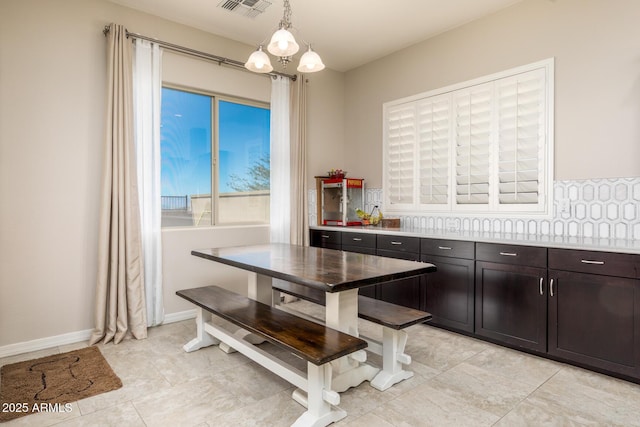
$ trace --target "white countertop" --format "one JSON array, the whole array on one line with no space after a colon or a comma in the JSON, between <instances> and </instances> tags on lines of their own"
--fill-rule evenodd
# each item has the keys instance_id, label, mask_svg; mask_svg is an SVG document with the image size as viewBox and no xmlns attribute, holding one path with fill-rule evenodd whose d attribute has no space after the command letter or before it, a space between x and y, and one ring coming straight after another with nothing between
<instances>
[{"instance_id":1,"label":"white countertop","mask_svg":"<svg viewBox=\"0 0 640 427\"><path fill-rule=\"evenodd\" d=\"M510 244L555 248L640 254L640 240L612 239L600 239L585 237L534 235L510 233L490 233L467 231L451 231L405 227L397 228L384 228L377 226L310 226L309 229L378 234L410 236L424 238L471 241L476 242Z\"/></svg>"}]
</instances>

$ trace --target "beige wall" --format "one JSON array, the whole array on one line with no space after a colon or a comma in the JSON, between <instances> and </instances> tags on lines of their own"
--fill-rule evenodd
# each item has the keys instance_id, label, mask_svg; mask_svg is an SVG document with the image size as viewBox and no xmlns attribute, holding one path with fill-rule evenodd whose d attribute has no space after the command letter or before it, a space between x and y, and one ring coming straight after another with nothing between
<instances>
[{"instance_id":1,"label":"beige wall","mask_svg":"<svg viewBox=\"0 0 640 427\"><path fill-rule=\"evenodd\" d=\"M344 74L326 69L321 72L307 76L308 84L308 106L307 110L308 122L308 144L307 148L308 172L307 188L315 190L315 183L314 176L321 176L333 168L348 170L345 166L347 162L344 151L345 143L344 127L345 123L345 110L344 97L345 93Z\"/></svg>"},{"instance_id":2,"label":"beige wall","mask_svg":"<svg viewBox=\"0 0 640 427\"><path fill-rule=\"evenodd\" d=\"M473 22L349 72L345 76L345 165L351 176L364 176L369 187L381 189L382 153L382 103L441 87L555 56L555 180L640 176L640 29L637 18L640 14L640 3L636 0L526 0L486 18Z\"/></svg>"},{"instance_id":3,"label":"beige wall","mask_svg":"<svg viewBox=\"0 0 640 427\"><path fill-rule=\"evenodd\" d=\"M123 24L131 31L238 60L244 60L254 48L131 10L103 0L0 0L0 353L14 344L85 331L93 327L94 290L96 278L97 234L103 142L106 74L106 43L101 29L111 22ZM172 230L163 232L163 243L166 313L172 314L192 307L175 296L176 289L208 283L214 277L226 286L243 282L242 274L188 255L193 248L266 242L269 238L268 226L255 227L235 227L204 230ZM335 156L342 156L342 74L329 71L310 84L310 109L316 117L310 126L319 136L309 138L314 142L325 141ZM198 61L188 68L194 76L209 77L213 89L231 94L230 84L240 75L254 80L244 88L252 90L235 95L268 99L270 85L267 78L229 70L220 71L225 77L208 75L209 70L220 66ZM165 73L168 79L182 66L179 60L167 60ZM332 160L323 148L310 153L330 165Z\"/></svg>"},{"instance_id":4,"label":"beige wall","mask_svg":"<svg viewBox=\"0 0 640 427\"><path fill-rule=\"evenodd\" d=\"M165 310L168 314L193 309L193 305L175 295L177 290L193 287L210 285L215 284L241 293L246 294L247 273L235 268L222 265L190 255L191 250L216 246L232 246L264 243L269 241L269 226L254 226L252 227L230 227L202 229L168 229L163 232L163 291Z\"/></svg>"}]
</instances>

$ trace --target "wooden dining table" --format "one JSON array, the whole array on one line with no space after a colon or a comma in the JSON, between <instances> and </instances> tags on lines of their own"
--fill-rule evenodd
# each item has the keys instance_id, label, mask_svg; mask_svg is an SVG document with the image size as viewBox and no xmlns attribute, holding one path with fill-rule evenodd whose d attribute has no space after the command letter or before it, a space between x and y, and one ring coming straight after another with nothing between
<instances>
[{"instance_id":1,"label":"wooden dining table","mask_svg":"<svg viewBox=\"0 0 640 427\"><path fill-rule=\"evenodd\" d=\"M326 326L358 337L358 290L363 287L371 286L404 278L425 274L437 270L433 264L315 247L276 243L269 244L193 250L191 254L195 256L248 271L247 297L269 305L273 304L272 280L278 279L321 290L326 293L325 322ZM364 362L344 357L333 369L334 378L332 385L338 391L344 391L374 377L379 369ZM205 336L197 337L185 346L185 350L192 351L210 344Z\"/></svg>"}]
</instances>

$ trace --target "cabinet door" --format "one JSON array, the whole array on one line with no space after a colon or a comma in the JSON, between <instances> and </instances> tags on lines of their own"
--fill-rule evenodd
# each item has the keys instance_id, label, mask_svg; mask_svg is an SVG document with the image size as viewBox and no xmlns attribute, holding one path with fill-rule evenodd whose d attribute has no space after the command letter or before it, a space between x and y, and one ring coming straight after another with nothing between
<instances>
[{"instance_id":1,"label":"cabinet door","mask_svg":"<svg viewBox=\"0 0 640 427\"><path fill-rule=\"evenodd\" d=\"M472 333L474 329L474 260L426 255L422 254L421 261L435 264L438 270L426 276L424 310L432 314L433 318L430 323L448 328Z\"/></svg>"},{"instance_id":2,"label":"cabinet door","mask_svg":"<svg viewBox=\"0 0 640 427\"><path fill-rule=\"evenodd\" d=\"M310 230L310 245L316 247L320 247L332 249L341 249L341 232L337 231L314 230Z\"/></svg>"},{"instance_id":3,"label":"cabinet door","mask_svg":"<svg viewBox=\"0 0 640 427\"><path fill-rule=\"evenodd\" d=\"M550 270L549 304L549 353L575 362L637 378L640 378L640 281L632 279Z\"/></svg>"},{"instance_id":4,"label":"cabinet door","mask_svg":"<svg viewBox=\"0 0 640 427\"><path fill-rule=\"evenodd\" d=\"M376 249L375 245L376 239L376 234L352 233L344 233L342 241L342 250L352 252L374 255L376 254ZM378 285L364 287L359 289L359 294L365 296L378 299L377 290Z\"/></svg>"},{"instance_id":5,"label":"cabinet door","mask_svg":"<svg viewBox=\"0 0 640 427\"><path fill-rule=\"evenodd\" d=\"M378 285L378 298L388 302L417 309L422 309L422 302L424 299L422 281L424 276L416 276L403 279L395 280ZM378 249L376 254L381 256L418 261L420 256L416 253L391 251Z\"/></svg>"},{"instance_id":6,"label":"cabinet door","mask_svg":"<svg viewBox=\"0 0 640 427\"><path fill-rule=\"evenodd\" d=\"M485 262L476 262L476 319L475 326L477 334L513 346L544 352L546 351L546 292L545 285L546 269L509 264L504 264Z\"/></svg>"}]
</instances>

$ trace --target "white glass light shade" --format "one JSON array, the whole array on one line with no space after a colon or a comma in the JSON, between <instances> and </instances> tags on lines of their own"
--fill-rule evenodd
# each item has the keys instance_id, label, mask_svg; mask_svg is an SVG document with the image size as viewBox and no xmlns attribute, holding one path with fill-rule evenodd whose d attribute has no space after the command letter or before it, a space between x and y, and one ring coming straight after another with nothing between
<instances>
[{"instance_id":1,"label":"white glass light shade","mask_svg":"<svg viewBox=\"0 0 640 427\"><path fill-rule=\"evenodd\" d=\"M286 57L294 55L299 50L299 46L295 40L294 36L290 32L284 28L279 28L273 35L269 44L267 48L270 53L276 56L282 57Z\"/></svg>"},{"instance_id":2,"label":"white glass light shade","mask_svg":"<svg viewBox=\"0 0 640 427\"><path fill-rule=\"evenodd\" d=\"M262 50L262 45L257 50L252 53L249 58L245 64L245 68L251 71L259 73L268 73L272 71L273 67L270 62L268 55Z\"/></svg>"},{"instance_id":3,"label":"white glass light shade","mask_svg":"<svg viewBox=\"0 0 640 427\"><path fill-rule=\"evenodd\" d=\"M309 45L308 51L303 54L300 60L297 70L304 73L310 73L320 71L324 69L325 67L320 57L316 52L312 51L311 47Z\"/></svg>"}]
</instances>

